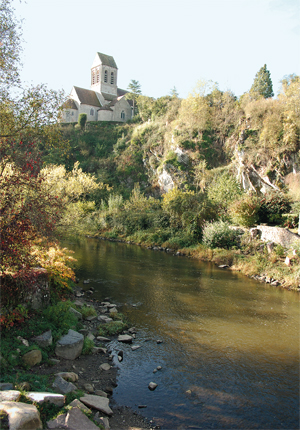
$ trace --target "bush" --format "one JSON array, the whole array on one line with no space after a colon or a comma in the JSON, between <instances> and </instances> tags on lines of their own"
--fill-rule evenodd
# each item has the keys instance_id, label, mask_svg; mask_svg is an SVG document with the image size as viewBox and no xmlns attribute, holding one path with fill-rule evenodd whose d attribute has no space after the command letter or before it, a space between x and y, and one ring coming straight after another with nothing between
<instances>
[{"instance_id":1,"label":"bush","mask_svg":"<svg viewBox=\"0 0 300 430\"><path fill-rule=\"evenodd\" d=\"M82 112L79 116L78 120L78 124L82 130L84 129L87 121L87 114L83 113Z\"/></svg>"},{"instance_id":2,"label":"bush","mask_svg":"<svg viewBox=\"0 0 300 430\"><path fill-rule=\"evenodd\" d=\"M244 194L241 198L235 201L230 205L229 210L230 217L233 223L246 227L251 227L257 222L258 218L259 202L257 196L250 194Z\"/></svg>"},{"instance_id":3,"label":"bush","mask_svg":"<svg viewBox=\"0 0 300 430\"><path fill-rule=\"evenodd\" d=\"M258 211L258 219L260 223L276 224L280 225L284 223L285 219L284 219L283 215L289 213L291 209L291 202L289 196L281 192L270 192L263 197L260 202L260 207Z\"/></svg>"},{"instance_id":4,"label":"bush","mask_svg":"<svg viewBox=\"0 0 300 430\"><path fill-rule=\"evenodd\" d=\"M206 225L203 231L203 244L210 248L226 248L228 249L239 245L240 241L240 233L237 231L230 228L228 223L222 221L219 221Z\"/></svg>"}]
</instances>

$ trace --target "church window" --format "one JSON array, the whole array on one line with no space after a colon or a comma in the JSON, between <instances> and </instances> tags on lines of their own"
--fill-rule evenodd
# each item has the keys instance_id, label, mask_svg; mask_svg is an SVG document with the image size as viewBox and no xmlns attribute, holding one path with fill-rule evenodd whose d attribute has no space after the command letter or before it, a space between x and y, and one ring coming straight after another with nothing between
<instances>
[{"instance_id":1,"label":"church window","mask_svg":"<svg viewBox=\"0 0 300 430\"><path fill-rule=\"evenodd\" d=\"M111 84L114 84L114 74L115 73L111 72Z\"/></svg>"},{"instance_id":2,"label":"church window","mask_svg":"<svg viewBox=\"0 0 300 430\"><path fill-rule=\"evenodd\" d=\"M121 119L123 119L124 121L125 117L125 112L124 109L121 113Z\"/></svg>"},{"instance_id":3,"label":"church window","mask_svg":"<svg viewBox=\"0 0 300 430\"><path fill-rule=\"evenodd\" d=\"M107 83L108 79L108 74L107 70L105 70L104 75L104 82Z\"/></svg>"},{"instance_id":4,"label":"church window","mask_svg":"<svg viewBox=\"0 0 300 430\"><path fill-rule=\"evenodd\" d=\"M96 84L95 83L95 73L96 72L92 71L92 85Z\"/></svg>"},{"instance_id":5,"label":"church window","mask_svg":"<svg viewBox=\"0 0 300 430\"><path fill-rule=\"evenodd\" d=\"M93 107L90 111L90 115L93 116L94 115L94 111Z\"/></svg>"},{"instance_id":6,"label":"church window","mask_svg":"<svg viewBox=\"0 0 300 430\"><path fill-rule=\"evenodd\" d=\"M100 81L100 74L98 70L97 69L97 74L96 79L97 77L97 83L101 82Z\"/></svg>"}]
</instances>

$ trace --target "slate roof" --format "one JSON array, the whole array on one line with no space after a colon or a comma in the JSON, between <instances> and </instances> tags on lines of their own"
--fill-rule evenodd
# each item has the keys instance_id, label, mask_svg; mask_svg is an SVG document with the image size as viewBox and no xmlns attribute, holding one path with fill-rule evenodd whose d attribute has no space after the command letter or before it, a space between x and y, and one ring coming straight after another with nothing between
<instances>
[{"instance_id":1,"label":"slate roof","mask_svg":"<svg viewBox=\"0 0 300 430\"><path fill-rule=\"evenodd\" d=\"M126 95L124 94L128 93L128 91L118 88L117 89L117 94L118 98L120 96Z\"/></svg>"},{"instance_id":2,"label":"slate roof","mask_svg":"<svg viewBox=\"0 0 300 430\"><path fill-rule=\"evenodd\" d=\"M72 99L68 99L63 105L62 107L65 109L73 109L78 110L78 109L74 100Z\"/></svg>"},{"instance_id":3,"label":"slate roof","mask_svg":"<svg viewBox=\"0 0 300 430\"><path fill-rule=\"evenodd\" d=\"M81 88L74 86L74 88L76 92L81 104L89 105L93 106L98 107L100 108L101 106L100 102L96 94L93 90L89 90Z\"/></svg>"},{"instance_id":4,"label":"slate roof","mask_svg":"<svg viewBox=\"0 0 300 430\"><path fill-rule=\"evenodd\" d=\"M98 55L103 65L110 66L108 67L116 68L117 70L117 66L113 57L108 55L97 52Z\"/></svg>"}]
</instances>

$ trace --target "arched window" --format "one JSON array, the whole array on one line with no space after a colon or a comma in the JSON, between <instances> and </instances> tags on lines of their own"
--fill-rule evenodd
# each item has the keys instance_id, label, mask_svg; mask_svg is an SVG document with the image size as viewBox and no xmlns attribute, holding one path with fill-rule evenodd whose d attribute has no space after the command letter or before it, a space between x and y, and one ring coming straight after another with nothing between
<instances>
[{"instance_id":1,"label":"arched window","mask_svg":"<svg viewBox=\"0 0 300 430\"><path fill-rule=\"evenodd\" d=\"M104 82L107 83L108 79L108 74L107 70L105 70L104 75Z\"/></svg>"},{"instance_id":2,"label":"arched window","mask_svg":"<svg viewBox=\"0 0 300 430\"><path fill-rule=\"evenodd\" d=\"M95 83L95 72L93 69L92 74L92 85L96 84Z\"/></svg>"},{"instance_id":3,"label":"arched window","mask_svg":"<svg viewBox=\"0 0 300 430\"><path fill-rule=\"evenodd\" d=\"M114 74L115 73L111 72L111 84L114 84Z\"/></svg>"},{"instance_id":4,"label":"arched window","mask_svg":"<svg viewBox=\"0 0 300 430\"><path fill-rule=\"evenodd\" d=\"M124 109L121 113L121 119L123 119L124 121L125 117L125 112Z\"/></svg>"},{"instance_id":5,"label":"arched window","mask_svg":"<svg viewBox=\"0 0 300 430\"><path fill-rule=\"evenodd\" d=\"M94 114L94 110L92 107L90 110L90 115L93 116Z\"/></svg>"},{"instance_id":6,"label":"arched window","mask_svg":"<svg viewBox=\"0 0 300 430\"><path fill-rule=\"evenodd\" d=\"M100 75L99 68L96 73L96 78L98 84L100 81Z\"/></svg>"}]
</instances>

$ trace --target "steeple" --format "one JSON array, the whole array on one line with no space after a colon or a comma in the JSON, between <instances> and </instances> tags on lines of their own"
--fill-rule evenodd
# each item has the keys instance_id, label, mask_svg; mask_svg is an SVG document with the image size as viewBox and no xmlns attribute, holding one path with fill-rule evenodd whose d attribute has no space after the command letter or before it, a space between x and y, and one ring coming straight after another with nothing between
<instances>
[{"instance_id":1,"label":"steeple","mask_svg":"<svg viewBox=\"0 0 300 430\"><path fill-rule=\"evenodd\" d=\"M117 97L117 73L118 69L114 59L112 56L106 55L98 52L96 55L91 68L91 90L95 91L103 96L105 100L110 101Z\"/></svg>"}]
</instances>

